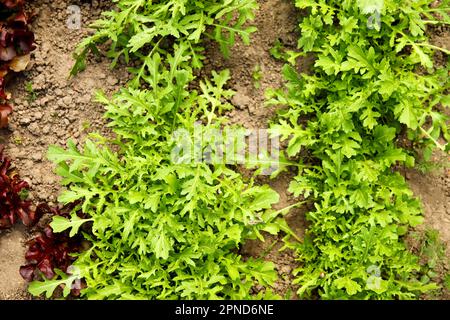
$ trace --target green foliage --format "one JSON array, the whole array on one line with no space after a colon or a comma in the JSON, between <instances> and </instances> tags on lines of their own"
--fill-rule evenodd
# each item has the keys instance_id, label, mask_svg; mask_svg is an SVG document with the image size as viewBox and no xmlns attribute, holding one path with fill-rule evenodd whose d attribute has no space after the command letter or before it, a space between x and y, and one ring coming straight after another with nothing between
<instances>
[{"instance_id":1,"label":"green foliage","mask_svg":"<svg viewBox=\"0 0 450 320\"><path fill-rule=\"evenodd\" d=\"M121 149L116 153L104 145L106 141L101 139L96 142L87 139L84 150L79 150L69 141L67 150L53 146L49 152L49 158L58 164L58 172L70 188L59 197L62 203L83 200L83 211L93 219L93 246L79 257L76 263L84 272L88 287L83 293L89 298L156 298L161 299L186 298L190 299L249 298L250 288L257 282L264 286L270 284L276 277L272 264L254 260L244 261L234 252L245 239L254 238L262 226L251 223L258 218L268 222L271 213L265 211L278 201L278 195L269 188L245 183L239 175L224 165L210 165L206 163L176 164L170 161L173 148L173 127L181 127L193 133L195 121L204 117L209 120L209 125L219 127L221 119L214 114L216 110L205 81L201 86L205 92L185 91L186 79L178 85L180 75L169 76L170 71L161 67L161 76L150 90L124 89L111 101L100 95L98 100L105 101L110 125L119 138L112 143ZM70 221L56 217L51 224L58 231L79 227L83 221L74 215ZM226 81L227 73L223 72L215 76L216 99L220 100L222 93L221 85Z\"/></svg>"},{"instance_id":2,"label":"green foliage","mask_svg":"<svg viewBox=\"0 0 450 320\"><path fill-rule=\"evenodd\" d=\"M450 291L450 273L448 273L445 275L444 282L444 283L446 290Z\"/></svg>"},{"instance_id":3,"label":"green foliage","mask_svg":"<svg viewBox=\"0 0 450 320\"><path fill-rule=\"evenodd\" d=\"M277 39L274 43L272 47L269 51L269 52L272 56L274 58L278 60L282 60L287 62L292 65L295 65L298 58L304 56L304 52L295 51L286 49L280 39Z\"/></svg>"},{"instance_id":4,"label":"green foliage","mask_svg":"<svg viewBox=\"0 0 450 320\"><path fill-rule=\"evenodd\" d=\"M287 105L279 114L279 122L271 126L272 133L288 141L287 156L295 157L305 150L315 158L314 163L321 166L300 168L289 189L293 194L314 200L316 209L308 213L307 218L311 223L303 244L288 244L297 249L302 266L295 271L300 296L319 296L325 299L398 299L410 299L425 291L435 289L436 285L422 283L418 280L423 272L417 257L409 252L401 238L409 227L422 223L420 204L413 196L402 176L391 169L398 164L413 165L415 160L408 151L399 147L395 140L403 131L418 146L446 148L436 142L440 136L448 141L447 117L435 108L440 105L447 107L448 71L446 67L434 68L432 54L436 48L427 42L425 17L435 23L440 22L428 13L430 1L386 0L381 8L380 25L371 26L368 21L370 15L376 12L376 2L370 1L296 0L295 5L310 12L300 23L301 35L298 45L304 54L312 53L317 57L311 75L299 74L293 66L286 65L283 70L287 83L286 90L272 90L268 92L269 103ZM448 1L443 1L441 8L433 10L444 15L448 8ZM421 74L415 73L422 66ZM375 276L373 269L379 270Z\"/></svg>"},{"instance_id":5,"label":"green foliage","mask_svg":"<svg viewBox=\"0 0 450 320\"><path fill-rule=\"evenodd\" d=\"M418 254L423 260L422 264L424 264L426 268L426 274L422 278L422 282L428 282L432 279L434 279L438 276L439 268L445 267L445 262L446 258L445 251L445 246L441 241L439 237L439 232L432 229L430 229L425 231L420 240L420 246Z\"/></svg>"},{"instance_id":6,"label":"green foliage","mask_svg":"<svg viewBox=\"0 0 450 320\"><path fill-rule=\"evenodd\" d=\"M273 58L280 60L284 59L285 58L284 47L282 42L278 39L274 42L274 43L272 47L269 51Z\"/></svg>"},{"instance_id":7,"label":"green foliage","mask_svg":"<svg viewBox=\"0 0 450 320\"><path fill-rule=\"evenodd\" d=\"M50 224L52 230L56 233L62 232L68 229L70 229L69 236L71 237L75 236L78 232L80 227L85 223L90 221L94 221L91 219L83 219L79 218L76 214L72 214L70 220L64 217L60 216L55 216ZM68 203L71 201L67 202Z\"/></svg>"},{"instance_id":8,"label":"green foliage","mask_svg":"<svg viewBox=\"0 0 450 320\"><path fill-rule=\"evenodd\" d=\"M230 75L228 71L212 72L212 78L199 81L197 90L190 90L189 85L194 79L193 68L201 67L200 38L207 26L215 26L214 37L224 45L232 44L237 33L245 38L252 29L242 29L242 24L253 15L254 1L154 1L118 1L119 11L105 13L105 19L96 23L98 32L81 44L81 58L92 44L112 39L110 56L115 62L123 54L127 60L131 53L142 59L142 65L130 70L136 77L110 100L101 93L97 94L97 101L105 105L109 126L116 136L112 140L93 133L80 149L69 140L66 149L54 145L49 149L48 158L57 164L57 171L67 189L59 198L62 203L81 202L82 211L90 219L81 219L74 214L70 219L55 217L51 225L56 233L69 229L72 236L76 234L82 224L88 222L92 224L92 233L84 237L92 242L91 247L79 255L74 265L88 286L81 293L87 299L251 299L251 289L256 283L267 288L259 297L275 298L269 288L277 276L272 263L256 259L243 259L238 253L239 248L246 239L262 238L260 230L277 229L277 224L269 224L279 214L269 209L279 198L278 194L266 186L255 185L253 181L246 181L238 174L224 164L214 164L187 158L191 154L177 153L177 146L186 141L189 150L204 153L212 144L205 143L204 149L199 149L196 129L203 130L220 129L225 121L221 114L232 107L227 101L234 93L224 87ZM36 294L46 292L47 296L62 283L66 288L71 278L60 274L57 278L40 283L32 283L31 290ZM234 12L238 14L237 20L229 21ZM182 129L187 135L177 135L177 129Z\"/></svg>"},{"instance_id":9,"label":"green foliage","mask_svg":"<svg viewBox=\"0 0 450 320\"><path fill-rule=\"evenodd\" d=\"M32 103L33 102L37 99L37 94L34 89L33 86L32 82L26 82L25 85L25 89L28 94L28 102Z\"/></svg>"},{"instance_id":10,"label":"green foliage","mask_svg":"<svg viewBox=\"0 0 450 320\"><path fill-rule=\"evenodd\" d=\"M254 67L252 75L253 80L253 84L255 88L255 89L259 89L261 86L261 81L263 77L261 66L258 64Z\"/></svg>"},{"instance_id":11,"label":"green foliage","mask_svg":"<svg viewBox=\"0 0 450 320\"><path fill-rule=\"evenodd\" d=\"M57 288L63 287L63 292L61 293L65 296L69 295L71 289L74 282L78 279L78 275L68 275L61 271L57 269L54 270L57 275L59 277L51 280L46 279L42 282L36 282L38 281L33 282L29 285L28 289L31 294L35 296L39 296L44 293L47 299L51 298Z\"/></svg>"},{"instance_id":12,"label":"green foliage","mask_svg":"<svg viewBox=\"0 0 450 320\"><path fill-rule=\"evenodd\" d=\"M412 245L420 259L420 263L423 271L420 280L422 283L427 284L434 282L441 284L437 289L426 294L427 298L435 299L445 295L445 290L448 290L446 284L446 277L445 270L447 270L449 261L445 253L446 249L444 244L440 239L439 231L432 229L427 229L424 231L413 231L409 236L412 242Z\"/></svg>"},{"instance_id":13,"label":"green foliage","mask_svg":"<svg viewBox=\"0 0 450 320\"><path fill-rule=\"evenodd\" d=\"M148 53L156 47L156 52L188 44L189 53L193 58L188 62L197 68L201 67L202 53L201 39L205 34L219 43L221 49L225 56L229 56L229 47L235 43L237 36L241 37L245 44L249 44L251 33L257 30L254 26L244 27L245 22L254 18L254 11L257 7L256 0L200 0L166 0L162 1L122 0L113 0L118 9L103 13L103 18L95 22L92 26L97 31L94 35L83 40L76 50L76 62L70 74L74 75L85 68L85 61L88 50L98 52L96 46L107 41L111 41L107 55L113 60L112 65L116 65L117 61L122 56L127 64L132 56L146 61Z\"/></svg>"}]
</instances>

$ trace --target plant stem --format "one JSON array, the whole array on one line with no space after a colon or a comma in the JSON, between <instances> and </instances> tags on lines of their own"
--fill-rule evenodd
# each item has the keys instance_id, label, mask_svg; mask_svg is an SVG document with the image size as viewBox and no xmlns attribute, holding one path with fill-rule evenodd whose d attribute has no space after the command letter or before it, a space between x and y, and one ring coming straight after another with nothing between
<instances>
[{"instance_id":1,"label":"plant stem","mask_svg":"<svg viewBox=\"0 0 450 320\"><path fill-rule=\"evenodd\" d=\"M422 132L423 133L431 140L435 143L435 144L440 150L445 151L445 146L442 145L435 139L424 129L421 126L420 129Z\"/></svg>"}]
</instances>

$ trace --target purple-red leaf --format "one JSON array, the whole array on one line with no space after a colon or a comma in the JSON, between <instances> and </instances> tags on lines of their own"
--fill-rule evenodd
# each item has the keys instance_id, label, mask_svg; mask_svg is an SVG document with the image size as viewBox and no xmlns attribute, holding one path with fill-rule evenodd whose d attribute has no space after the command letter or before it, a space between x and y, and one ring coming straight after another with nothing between
<instances>
[{"instance_id":1,"label":"purple-red leaf","mask_svg":"<svg viewBox=\"0 0 450 320\"><path fill-rule=\"evenodd\" d=\"M10 160L3 155L3 146L0 146L0 229L8 228L15 224L18 219L26 226L33 226L39 219L43 215L39 212L35 212L32 208L32 203L22 198L23 191L27 191L29 187L28 183L20 179L18 175L10 169Z\"/></svg>"},{"instance_id":2,"label":"purple-red leaf","mask_svg":"<svg viewBox=\"0 0 450 320\"><path fill-rule=\"evenodd\" d=\"M0 3L4 5L5 7L10 8L14 8L23 6L25 1L23 0L1 0Z\"/></svg>"},{"instance_id":3,"label":"purple-red leaf","mask_svg":"<svg viewBox=\"0 0 450 320\"><path fill-rule=\"evenodd\" d=\"M34 266L30 265L26 265L28 266L21 266L19 271L22 278L29 282L33 281L34 275L34 270L35 270Z\"/></svg>"},{"instance_id":4,"label":"purple-red leaf","mask_svg":"<svg viewBox=\"0 0 450 320\"><path fill-rule=\"evenodd\" d=\"M47 225L28 242L28 249L25 256L27 264L21 268L24 270L21 273L25 280L30 281L30 274L29 270L32 269L32 280L40 280L43 276L48 279L52 279L55 275L55 268L67 273L69 266L74 262L75 258L71 256L71 253L79 252L82 248L81 243L82 237L78 236L74 237L69 237L68 231L61 233L54 233L49 225ZM68 218L77 204L71 204L61 208L55 207L51 208L46 204L41 204L36 209L35 214L41 216L45 214L60 215ZM78 214L82 215L80 211Z\"/></svg>"},{"instance_id":5,"label":"purple-red leaf","mask_svg":"<svg viewBox=\"0 0 450 320\"><path fill-rule=\"evenodd\" d=\"M26 14L23 8L25 0L0 0L0 10L2 13L2 20L0 20L0 97L3 101L0 105L0 128L4 128L8 126L8 116L12 111L12 107L6 102L9 98L4 89L4 78L10 71L17 72L24 70L28 64L30 52L35 49L34 41L35 41L34 33L30 30L29 23L29 18Z\"/></svg>"}]
</instances>

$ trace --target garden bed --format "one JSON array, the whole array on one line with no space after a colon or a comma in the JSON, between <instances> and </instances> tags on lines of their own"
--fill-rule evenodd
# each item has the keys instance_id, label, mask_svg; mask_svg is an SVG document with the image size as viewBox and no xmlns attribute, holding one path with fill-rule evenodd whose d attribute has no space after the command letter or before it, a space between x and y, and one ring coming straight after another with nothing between
<instances>
[{"instance_id":1,"label":"garden bed","mask_svg":"<svg viewBox=\"0 0 450 320\"><path fill-rule=\"evenodd\" d=\"M27 71L9 83L8 89L12 92L14 111L10 117L9 128L1 131L0 142L6 145L5 150L21 177L31 183L30 199L37 203L42 201L56 204L56 198L61 189L60 179L54 172L54 165L45 158L49 145L64 145L69 138L80 144L89 132L99 131L108 134L103 117L104 107L92 101L94 91L102 89L109 97L128 81L130 77L125 68L120 65L114 69L109 68L110 60L103 57L90 57L86 70L69 80L68 75L74 62L72 54L76 46L90 31L87 26L109 7L99 1L86 2L82 1L55 0L51 1L32 1L29 5L29 10L36 12L33 25L37 48L32 55L32 61ZM229 69L231 76L228 86L237 92L230 102L237 108L225 115L232 123L239 124L247 128L267 128L268 121L275 116L276 107L265 106L265 89L282 87L284 82L282 74L283 61L275 60L269 52L278 39L288 48L295 49L298 37L297 28L300 14L289 0L261 0L253 23L258 29L252 36L250 46L244 45L240 39L233 47L229 60L223 57L216 43L207 40L205 67L200 73L207 76L211 70ZM426 173L408 169L403 173L416 196L421 199L424 207L425 221L418 229L421 233L430 228L439 231L440 238L447 248L445 256L450 257L450 171L448 168ZM24 264L25 241L29 238L30 232L17 225L12 231L0 231L0 299L27 299L32 298L26 292L26 284L19 274L19 267ZM279 278L273 287L275 292L289 299L296 298L295 292L298 287L292 284L292 270L298 266L294 254L290 250L278 252L283 245L281 236L268 236L265 243L255 240L247 242L240 250L244 257L261 257L274 262ZM258 183L268 183L280 196L280 200L273 208L281 209L297 202L287 188L294 174L284 173L274 180L264 177L258 177ZM288 223L299 237L303 237L307 225L304 215L311 207L294 208L287 217ZM66 28L68 5L80 5L82 17L82 30L70 30ZM437 29L433 38L434 44L450 49L448 29ZM301 58L297 66L302 71L308 70L313 60ZM437 152L434 158L438 162L450 161L450 156ZM241 168L243 175L250 173Z\"/></svg>"}]
</instances>

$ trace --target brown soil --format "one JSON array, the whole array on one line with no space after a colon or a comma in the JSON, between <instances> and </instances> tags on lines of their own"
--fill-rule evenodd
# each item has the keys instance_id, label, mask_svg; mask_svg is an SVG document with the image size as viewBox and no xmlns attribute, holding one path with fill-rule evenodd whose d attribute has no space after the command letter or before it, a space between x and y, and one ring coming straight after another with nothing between
<instances>
[{"instance_id":1,"label":"brown soil","mask_svg":"<svg viewBox=\"0 0 450 320\"><path fill-rule=\"evenodd\" d=\"M11 157L21 176L30 182L32 188L30 197L36 202L47 201L56 202L56 196L60 189L58 177L53 173L53 166L45 157L49 145L62 143L70 138L80 143L89 132L103 130L105 122L102 118L103 110L101 106L92 102L92 94L97 89L102 89L108 93L113 92L127 81L128 77L126 70L117 69L110 71L108 59L99 58L88 63L87 70L69 81L68 75L73 62L72 53L77 43L89 33L88 24L110 5L94 0L88 3L80 0L42 0L34 2L30 6L38 12L34 25L38 47L33 55L33 62L28 71L17 77L9 86L14 99L14 112L10 120L10 129L0 132L0 143L6 143L6 154ZM283 63L272 58L268 51L278 38L289 48L295 48L298 35L297 30L298 12L293 8L291 0L259 0L260 8L253 23L259 29L252 37L251 46L245 46L239 40L232 50L230 59L224 59L214 42L206 44L206 66L202 74L207 75L210 70L230 69L232 77L228 85L237 92L231 101L237 108L228 114L231 121L249 128L266 128L269 120L273 117L275 108L264 106L264 90L281 87L283 83L281 72ZM414 171L406 173L414 191L424 202L426 224L424 228L428 226L438 229L444 242L450 245L450 187L450 172L440 175L421 174ZM25 290L25 285L17 271L23 262L24 250L23 244L28 236L23 228L16 227L14 231L0 233L0 299L30 299ZM275 291L287 298L295 298L296 287L291 285L292 279L291 270L297 267L293 253L287 250L280 252L281 238L268 236L265 242L249 241L240 251L247 256L262 257L275 263L280 277L275 287ZM288 184L292 177L292 173L282 175L273 181L261 176L260 183L269 183L280 195L280 202L275 208L280 209L296 202L287 191ZM292 209L286 220L299 236L303 236L306 226L304 215L306 208ZM80 5L83 21L82 30L71 30L66 27L67 9L71 5ZM252 72L256 65L260 66L262 72L261 87L256 90ZM25 86L30 81L38 98L33 101ZM309 61L302 61L299 68L307 68Z\"/></svg>"},{"instance_id":2,"label":"brown soil","mask_svg":"<svg viewBox=\"0 0 450 320\"><path fill-rule=\"evenodd\" d=\"M444 168L436 169L429 171L421 172L418 170L407 170L404 174L413 192L421 201L424 214L424 223L420 225L408 235L407 242L410 248L421 257L421 262L425 264L429 258L426 254L420 253L424 245L423 241L428 230L438 230L440 243L445 248L444 256L440 258L436 266L433 271L437 273L437 277L433 279L438 282L442 288L440 292L433 295L426 294L423 299L435 299L450 300L450 290L442 281L450 271L450 169L447 167L450 160L450 156L445 154L436 152L432 159L433 163L444 165Z\"/></svg>"},{"instance_id":3,"label":"brown soil","mask_svg":"<svg viewBox=\"0 0 450 320\"><path fill-rule=\"evenodd\" d=\"M0 300L27 299L29 296L26 291L26 285L18 271L18 267L23 263L23 259L25 252L23 228L16 228L15 230L1 235L0 238Z\"/></svg>"},{"instance_id":4,"label":"brown soil","mask_svg":"<svg viewBox=\"0 0 450 320\"><path fill-rule=\"evenodd\" d=\"M418 228L420 231L429 228L439 231L441 240L445 245L447 249L447 256L450 258L450 228L450 169L442 169L435 172L422 173L416 170L411 170L407 172L406 176L411 187L414 193L422 202L424 210L425 223ZM450 156L447 156L448 161L450 161Z\"/></svg>"},{"instance_id":5,"label":"brown soil","mask_svg":"<svg viewBox=\"0 0 450 320\"><path fill-rule=\"evenodd\" d=\"M206 65L203 71L207 75L212 70L230 69L232 77L228 84L236 93L232 99L232 103L237 107L227 115L232 123L238 123L247 128L267 128L268 121L273 117L275 108L265 106L264 92L268 89L281 87L284 83L281 71L284 63L273 58L269 52L276 40L280 39L287 48L296 48L298 34L297 30L299 15L297 11L289 0L260 0L255 20L250 23L257 27L258 31L252 34L250 46L246 46L239 39L232 49L229 60L224 58L215 42L209 42L206 46ZM261 67L262 78L260 82L260 88L256 89L253 74L256 66Z\"/></svg>"}]
</instances>

